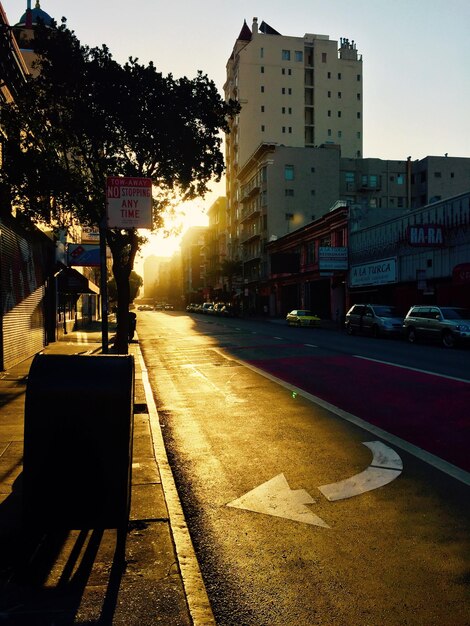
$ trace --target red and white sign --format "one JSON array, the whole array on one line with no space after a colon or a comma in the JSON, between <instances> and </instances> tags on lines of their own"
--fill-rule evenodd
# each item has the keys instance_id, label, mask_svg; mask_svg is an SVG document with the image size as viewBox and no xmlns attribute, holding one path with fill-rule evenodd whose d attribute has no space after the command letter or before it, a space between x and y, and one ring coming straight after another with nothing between
<instances>
[{"instance_id":1,"label":"red and white sign","mask_svg":"<svg viewBox=\"0 0 470 626\"><path fill-rule=\"evenodd\" d=\"M110 228L144 228L151 229L153 224L152 217L152 182L150 178L130 177L118 177L108 176L106 184L107 212L107 226Z\"/></svg>"}]
</instances>

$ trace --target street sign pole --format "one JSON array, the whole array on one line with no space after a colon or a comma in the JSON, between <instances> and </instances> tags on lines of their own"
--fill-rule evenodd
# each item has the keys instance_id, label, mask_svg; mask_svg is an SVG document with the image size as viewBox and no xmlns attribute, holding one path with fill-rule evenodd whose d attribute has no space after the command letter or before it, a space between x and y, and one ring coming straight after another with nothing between
<instances>
[{"instance_id":1,"label":"street sign pole","mask_svg":"<svg viewBox=\"0 0 470 626\"><path fill-rule=\"evenodd\" d=\"M107 282L106 246L106 216L105 216L99 226L100 240L100 292L101 296L102 336L102 353L107 355L108 351L108 305Z\"/></svg>"}]
</instances>

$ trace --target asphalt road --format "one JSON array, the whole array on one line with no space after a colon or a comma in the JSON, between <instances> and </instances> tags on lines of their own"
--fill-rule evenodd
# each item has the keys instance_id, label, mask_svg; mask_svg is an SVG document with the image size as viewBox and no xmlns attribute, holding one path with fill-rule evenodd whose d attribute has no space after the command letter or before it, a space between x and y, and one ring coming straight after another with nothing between
<instances>
[{"instance_id":1,"label":"asphalt road","mask_svg":"<svg viewBox=\"0 0 470 626\"><path fill-rule=\"evenodd\" d=\"M167 450L216 619L221 626L408 625L462 626L470 623L470 507L466 468L448 462L461 457L461 438L468 449L468 415L461 407L468 399L468 350L448 352L433 346L410 346L389 340L349 337L335 332L291 329L273 324L192 316L176 312L139 312L137 330L155 397ZM456 468L457 478L435 466L438 449L424 450L424 461L414 453L421 449L408 433L427 432L423 439L432 443L457 428L458 436L447 437L445 447L455 448L442 465ZM385 425L400 432L388 438L379 436ZM426 415L440 397L446 399L427 421ZM373 425L372 420L381 404L387 407ZM441 426L430 435L429 423L437 424L440 412ZM350 403L361 422L350 421ZM388 380L387 396L379 380Z\"/></svg>"}]
</instances>

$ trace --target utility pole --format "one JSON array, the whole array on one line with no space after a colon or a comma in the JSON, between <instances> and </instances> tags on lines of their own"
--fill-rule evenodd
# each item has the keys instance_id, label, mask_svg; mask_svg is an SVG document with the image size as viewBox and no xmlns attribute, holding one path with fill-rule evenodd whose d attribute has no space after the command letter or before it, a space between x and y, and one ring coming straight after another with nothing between
<instances>
[{"instance_id":1,"label":"utility pole","mask_svg":"<svg viewBox=\"0 0 470 626\"><path fill-rule=\"evenodd\" d=\"M102 318L101 322L102 334L102 354L108 354L108 305L107 282L106 246L106 232L107 220L105 215L102 220L99 227L100 243L100 284L101 306L101 314Z\"/></svg>"}]
</instances>

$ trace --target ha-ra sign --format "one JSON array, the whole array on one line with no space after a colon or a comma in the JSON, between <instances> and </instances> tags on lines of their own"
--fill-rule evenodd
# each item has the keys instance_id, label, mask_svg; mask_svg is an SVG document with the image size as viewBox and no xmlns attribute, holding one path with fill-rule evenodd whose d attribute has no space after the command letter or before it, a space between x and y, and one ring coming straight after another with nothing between
<instances>
[{"instance_id":1,"label":"ha-ra sign","mask_svg":"<svg viewBox=\"0 0 470 626\"><path fill-rule=\"evenodd\" d=\"M130 177L118 177L108 176L106 183L107 213L107 224L108 228L121 228L125 229L136 228L140 228L151 229L153 225L152 216L152 182L150 178Z\"/></svg>"}]
</instances>

